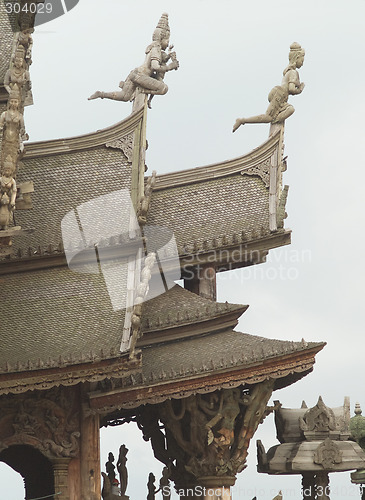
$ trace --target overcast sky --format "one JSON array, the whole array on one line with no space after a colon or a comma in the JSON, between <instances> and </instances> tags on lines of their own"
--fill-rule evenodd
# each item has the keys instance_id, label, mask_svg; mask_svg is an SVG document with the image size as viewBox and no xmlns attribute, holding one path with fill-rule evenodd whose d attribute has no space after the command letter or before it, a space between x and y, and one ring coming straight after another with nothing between
<instances>
[{"instance_id":1,"label":"overcast sky","mask_svg":"<svg viewBox=\"0 0 365 500\"><path fill-rule=\"evenodd\" d=\"M306 85L303 94L289 98L296 111L286 122L285 141L288 166L283 182L290 185L286 226L293 230L292 245L271 252L268 263L248 269L221 274L218 279L218 300L251 305L236 329L249 333L277 339L325 341L329 344L318 356L314 372L293 386L273 394L286 407L300 407L303 398L312 407L321 393L328 406L341 406L345 395L351 396L352 413L356 400L365 407L363 382L364 290L364 209L365 173L362 146L364 139L364 98L365 0L256 1L228 0L138 0L82 0L69 14L38 28L34 38L32 77L34 105L26 110L26 125L31 141L73 136L106 127L128 116L132 104L105 100L87 101L87 97L96 90L117 91L119 81L144 60L144 51L162 12L169 12L171 35L180 64L179 70L167 73L168 94L154 97L148 116L147 133L149 148L146 161L150 171L161 173L204 165L243 155L266 140L270 125L244 125L233 135L231 131L235 118L263 113L267 107L267 94L274 85L280 84L283 70L287 64L290 43L297 41L306 49L306 56L299 75ZM108 450L117 454L119 443L125 442L130 449L129 458L130 483L127 492L133 500L145 498L148 472L153 471L158 478L163 467L149 455L149 449L132 429L131 425L102 432L102 462L106 462ZM301 499L299 477L273 477L256 474L255 438L250 448L249 466L239 477L233 499L250 500L256 494L258 500L271 500L281 487L285 500ZM331 477L332 499L341 500L357 494L346 473ZM0 499L20 500L24 494L21 482L15 479L5 497L4 484L10 484L9 473L0 465ZM256 436L268 447L276 444L273 416L269 416Z\"/></svg>"}]
</instances>

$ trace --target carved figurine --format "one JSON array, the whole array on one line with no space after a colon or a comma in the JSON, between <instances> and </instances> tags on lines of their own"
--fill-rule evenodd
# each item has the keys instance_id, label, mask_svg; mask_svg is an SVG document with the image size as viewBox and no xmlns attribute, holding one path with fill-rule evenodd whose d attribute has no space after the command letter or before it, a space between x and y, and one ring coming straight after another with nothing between
<instances>
[{"instance_id":1,"label":"carved figurine","mask_svg":"<svg viewBox=\"0 0 365 500\"><path fill-rule=\"evenodd\" d=\"M4 165L0 179L0 230L7 230L12 220L12 215L15 208L15 202L17 190L16 186L16 182L13 176L15 172L14 164L11 157L9 156L5 159Z\"/></svg>"},{"instance_id":2,"label":"carved figurine","mask_svg":"<svg viewBox=\"0 0 365 500\"><path fill-rule=\"evenodd\" d=\"M7 157L10 153L15 163L18 153L22 153L24 149L23 140L28 140L29 138L25 131L24 119L23 116L19 110L20 100L20 93L17 84L14 84L9 95L8 104L8 109L1 114L0 119L0 130L3 130L3 153L5 152Z\"/></svg>"},{"instance_id":3,"label":"carved figurine","mask_svg":"<svg viewBox=\"0 0 365 500\"><path fill-rule=\"evenodd\" d=\"M297 43L295 42L290 45L289 60L289 64L283 72L282 86L287 88L289 95L295 95L299 94L303 91L305 84L300 82L299 74L297 70L302 67L304 62L305 50Z\"/></svg>"},{"instance_id":4,"label":"carved figurine","mask_svg":"<svg viewBox=\"0 0 365 500\"><path fill-rule=\"evenodd\" d=\"M106 462L105 467L110 483L111 485L115 477L115 472L114 457L113 453L110 452L108 455L108 461Z\"/></svg>"},{"instance_id":5,"label":"carved figurine","mask_svg":"<svg viewBox=\"0 0 365 500\"><path fill-rule=\"evenodd\" d=\"M129 451L124 444L120 446L119 450L119 454L117 462L117 469L119 473L120 483L120 492L121 496L125 495L125 493L127 488L128 480L128 471L126 466L127 458L126 456L128 452L128 450Z\"/></svg>"},{"instance_id":6,"label":"carved figurine","mask_svg":"<svg viewBox=\"0 0 365 500\"><path fill-rule=\"evenodd\" d=\"M303 65L305 52L298 43L295 42L290 45L289 60L289 64L285 69L283 73L283 79L281 85L273 88L268 95L269 105L265 113L263 114L247 118L238 118L233 127L233 133L242 125L246 123L270 123L272 124L282 122L294 113L295 109L292 105L288 103L288 96L293 95L300 94L304 88L304 83L300 83L299 74L297 70Z\"/></svg>"},{"instance_id":7,"label":"carved figurine","mask_svg":"<svg viewBox=\"0 0 365 500\"><path fill-rule=\"evenodd\" d=\"M20 30L15 34L12 53L14 54L19 46L23 46L25 50L25 60L28 67L32 62L31 58L32 54L33 41L32 36L33 31L34 33L34 28L28 26L30 25L26 22L20 26Z\"/></svg>"},{"instance_id":8,"label":"carved figurine","mask_svg":"<svg viewBox=\"0 0 365 500\"><path fill-rule=\"evenodd\" d=\"M176 58L176 53L171 51L168 55L165 51L169 45L170 31L168 21L168 15L163 13L153 34L153 42L145 49L146 57L143 64L137 68L131 71L125 81L121 81L119 87L123 90L114 92L104 92L98 91L89 97L89 100L100 98L106 98L119 101L130 101L135 98L136 90L139 89L143 93L153 95L163 95L167 93L168 87L163 81L165 73L174 69L178 69L179 63ZM169 59L173 61L169 64L165 64Z\"/></svg>"},{"instance_id":9,"label":"carved figurine","mask_svg":"<svg viewBox=\"0 0 365 500\"><path fill-rule=\"evenodd\" d=\"M171 495L170 478L170 471L169 467L165 466L162 471L162 475L159 482L159 489L162 493L163 500L170 500Z\"/></svg>"},{"instance_id":10,"label":"carved figurine","mask_svg":"<svg viewBox=\"0 0 365 500\"><path fill-rule=\"evenodd\" d=\"M156 490L155 484L155 477L153 473L149 473L149 476L147 486L148 489L147 500L155 500L155 494L160 490Z\"/></svg>"},{"instance_id":11,"label":"carved figurine","mask_svg":"<svg viewBox=\"0 0 365 500\"><path fill-rule=\"evenodd\" d=\"M19 46L14 56L12 65L7 71L4 78L4 85L9 94L16 84L20 90L22 99L24 105L31 105L33 101L31 90L31 84L29 72L26 68L25 59L25 50L23 46Z\"/></svg>"}]
</instances>

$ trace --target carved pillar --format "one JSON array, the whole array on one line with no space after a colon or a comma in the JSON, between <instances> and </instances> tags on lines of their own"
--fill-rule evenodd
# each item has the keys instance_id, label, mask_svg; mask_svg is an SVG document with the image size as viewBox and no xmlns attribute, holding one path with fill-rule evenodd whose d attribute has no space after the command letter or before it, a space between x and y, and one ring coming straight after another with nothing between
<instances>
[{"instance_id":1,"label":"carved pillar","mask_svg":"<svg viewBox=\"0 0 365 500\"><path fill-rule=\"evenodd\" d=\"M330 493L329 482L329 478L328 473L324 472L323 472L316 474L315 481L316 483L315 488L317 497L315 498L318 500L330 500L329 493Z\"/></svg>"},{"instance_id":2,"label":"carved pillar","mask_svg":"<svg viewBox=\"0 0 365 500\"><path fill-rule=\"evenodd\" d=\"M315 479L314 474L310 473L306 473L302 474L302 486L303 500L315 500Z\"/></svg>"},{"instance_id":3,"label":"carved pillar","mask_svg":"<svg viewBox=\"0 0 365 500\"><path fill-rule=\"evenodd\" d=\"M71 459L65 458L59 458L52 461L52 465L54 474L54 478L55 494L58 500L69 500L68 479L68 466Z\"/></svg>"},{"instance_id":4,"label":"carved pillar","mask_svg":"<svg viewBox=\"0 0 365 500\"><path fill-rule=\"evenodd\" d=\"M176 489L183 498L190 499L197 497L212 500L219 497L229 500L230 496L230 488L235 482L235 476L245 468L250 441L258 426L268 414L267 404L272 393L274 381L268 380L252 386L248 392L240 388L218 390L209 394L190 396L184 399L168 400L161 404L143 408L138 418L138 425L143 431L145 440L151 440L155 457L164 463L170 470L170 478L175 484Z\"/></svg>"},{"instance_id":5,"label":"carved pillar","mask_svg":"<svg viewBox=\"0 0 365 500\"><path fill-rule=\"evenodd\" d=\"M100 500L101 484L100 455L100 438L99 427L100 429L99 415L92 415L88 416L83 416L81 423L81 448L80 453L81 475L81 489L82 493L81 500Z\"/></svg>"}]
</instances>

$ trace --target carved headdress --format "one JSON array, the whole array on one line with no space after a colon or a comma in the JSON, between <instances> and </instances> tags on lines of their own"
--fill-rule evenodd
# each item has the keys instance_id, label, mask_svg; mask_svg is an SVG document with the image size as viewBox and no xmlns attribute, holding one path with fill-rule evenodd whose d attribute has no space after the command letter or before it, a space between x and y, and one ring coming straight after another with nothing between
<instances>
[{"instance_id":1,"label":"carved headdress","mask_svg":"<svg viewBox=\"0 0 365 500\"><path fill-rule=\"evenodd\" d=\"M160 41L162 40L170 37L170 30L168 20L168 14L164 12L161 16L159 21L153 34L153 41Z\"/></svg>"},{"instance_id":2,"label":"carved headdress","mask_svg":"<svg viewBox=\"0 0 365 500\"><path fill-rule=\"evenodd\" d=\"M290 64L295 64L296 61L299 55L300 56L305 55L305 51L298 42L294 42L290 45L289 60Z\"/></svg>"},{"instance_id":3,"label":"carved headdress","mask_svg":"<svg viewBox=\"0 0 365 500\"><path fill-rule=\"evenodd\" d=\"M9 171L11 177L14 176L16 170L14 162L12 157L10 156L12 155L8 155L5 159L4 164L2 168L1 174L4 175L7 170Z\"/></svg>"}]
</instances>

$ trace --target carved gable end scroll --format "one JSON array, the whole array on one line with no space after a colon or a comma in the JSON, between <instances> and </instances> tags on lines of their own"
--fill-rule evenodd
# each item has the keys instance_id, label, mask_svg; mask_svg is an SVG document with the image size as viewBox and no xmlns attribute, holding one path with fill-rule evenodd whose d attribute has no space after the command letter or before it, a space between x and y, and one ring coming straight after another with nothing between
<instances>
[{"instance_id":1,"label":"carved gable end scroll","mask_svg":"<svg viewBox=\"0 0 365 500\"><path fill-rule=\"evenodd\" d=\"M266 188L269 188L270 182L270 171L271 159L269 158L264 161L252 167L245 169L241 171L241 175L258 176L261 178L264 183Z\"/></svg>"},{"instance_id":2,"label":"carved gable end scroll","mask_svg":"<svg viewBox=\"0 0 365 500\"><path fill-rule=\"evenodd\" d=\"M106 142L105 146L108 147L112 148L119 149L123 152L129 162L132 163L133 155L134 137L134 133L129 134L115 140Z\"/></svg>"}]
</instances>

